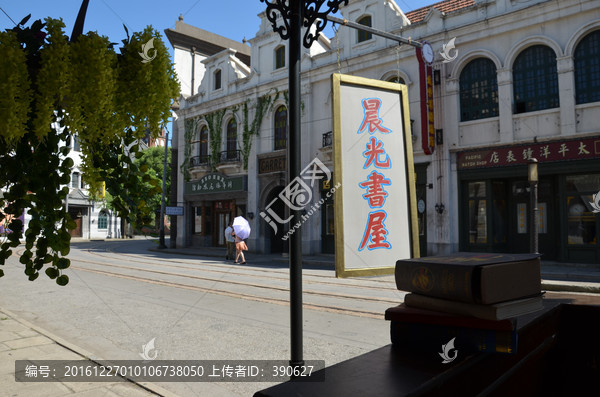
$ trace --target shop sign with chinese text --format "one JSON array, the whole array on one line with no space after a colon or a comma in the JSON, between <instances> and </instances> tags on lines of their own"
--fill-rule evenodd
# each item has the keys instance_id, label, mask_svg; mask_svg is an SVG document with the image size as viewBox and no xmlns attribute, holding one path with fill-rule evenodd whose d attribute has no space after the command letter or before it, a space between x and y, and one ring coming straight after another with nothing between
<instances>
[{"instance_id":1,"label":"shop sign with chinese text","mask_svg":"<svg viewBox=\"0 0 600 397\"><path fill-rule=\"evenodd\" d=\"M541 162L551 162L573 160L578 160L595 159L600 158L600 137L589 137L585 138L538 143L522 144L510 146L496 147L465 151L457 153L457 168L461 170L492 167L519 165L524 165L528 163L529 159L534 158Z\"/></svg>"},{"instance_id":2,"label":"shop sign with chinese text","mask_svg":"<svg viewBox=\"0 0 600 397\"><path fill-rule=\"evenodd\" d=\"M247 191L247 184L244 176L233 177L229 177L219 174L208 174L196 181L187 182L185 186L185 194L190 195L195 194L217 193L222 192Z\"/></svg>"},{"instance_id":3,"label":"shop sign with chinese text","mask_svg":"<svg viewBox=\"0 0 600 397\"><path fill-rule=\"evenodd\" d=\"M404 85L346 75L334 74L332 79L333 87L333 119L334 133L335 183L341 182L341 189L336 190L335 203L336 275L340 277L383 274L393 274L396 261L420 256L417 225L417 214L412 145L410 130L407 89Z\"/></svg>"}]
</instances>

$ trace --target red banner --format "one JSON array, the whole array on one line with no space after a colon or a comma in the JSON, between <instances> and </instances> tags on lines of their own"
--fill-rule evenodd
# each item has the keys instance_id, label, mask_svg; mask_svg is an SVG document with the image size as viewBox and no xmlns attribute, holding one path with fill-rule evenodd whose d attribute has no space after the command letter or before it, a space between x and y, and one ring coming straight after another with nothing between
<instances>
[{"instance_id":1,"label":"red banner","mask_svg":"<svg viewBox=\"0 0 600 397\"><path fill-rule=\"evenodd\" d=\"M420 94L421 104L421 118L422 140L422 147L425 153L429 155L433 154L435 146L435 132L434 121L433 98L433 79L432 66L424 61L421 48L416 47L416 52L419 65Z\"/></svg>"}]
</instances>

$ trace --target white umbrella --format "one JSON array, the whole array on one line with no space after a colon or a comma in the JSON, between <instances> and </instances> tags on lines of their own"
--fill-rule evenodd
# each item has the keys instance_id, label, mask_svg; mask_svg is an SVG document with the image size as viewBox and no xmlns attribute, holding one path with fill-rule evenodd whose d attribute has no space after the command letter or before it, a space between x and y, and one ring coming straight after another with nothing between
<instances>
[{"instance_id":1,"label":"white umbrella","mask_svg":"<svg viewBox=\"0 0 600 397\"><path fill-rule=\"evenodd\" d=\"M234 218L233 225L234 231L237 237L241 239L245 239L249 237L251 230L249 223L244 217L239 216Z\"/></svg>"}]
</instances>

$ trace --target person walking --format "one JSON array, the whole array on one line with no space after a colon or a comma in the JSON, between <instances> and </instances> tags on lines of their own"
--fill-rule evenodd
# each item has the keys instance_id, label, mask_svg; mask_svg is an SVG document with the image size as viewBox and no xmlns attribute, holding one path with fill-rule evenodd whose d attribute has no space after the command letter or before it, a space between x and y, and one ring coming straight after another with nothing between
<instances>
[{"instance_id":1,"label":"person walking","mask_svg":"<svg viewBox=\"0 0 600 397\"><path fill-rule=\"evenodd\" d=\"M246 264L245 257L243 251L248 250L247 246L243 239L239 238L236 234L235 238L236 254L235 262L234 263ZM238 259L241 255L242 262L238 262Z\"/></svg>"},{"instance_id":2,"label":"person walking","mask_svg":"<svg viewBox=\"0 0 600 397\"><path fill-rule=\"evenodd\" d=\"M234 230L232 226L232 222L230 221L227 227L224 232L225 239L226 243L227 251L226 259L229 260L233 259L234 255L235 240L234 237Z\"/></svg>"}]
</instances>

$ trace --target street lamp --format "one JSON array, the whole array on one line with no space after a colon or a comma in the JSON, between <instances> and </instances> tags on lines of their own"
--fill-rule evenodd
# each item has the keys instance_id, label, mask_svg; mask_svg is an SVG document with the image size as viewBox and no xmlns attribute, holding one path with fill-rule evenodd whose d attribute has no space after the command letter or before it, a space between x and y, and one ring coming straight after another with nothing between
<instances>
[{"instance_id":1,"label":"street lamp","mask_svg":"<svg viewBox=\"0 0 600 397\"><path fill-rule=\"evenodd\" d=\"M309 49L326 25L328 14L337 12L340 5L347 5L349 0L313 0L309 1L291 0L260 0L267 5L266 16L271 23L274 31L284 40L289 40L289 118L290 122L288 151L289 171L289 181L301 175L301 161L300 84L301 30L304 25L306 29L302 45ZM302 313L302 230L300 229L290 236L290 283L291 357L290 364L294 366L303 366ZM301 225L301 212L295 209L290 211L296 221ZM327 11L321 11L321 6L326 2ZM314 25L315 31L310 28Z\"/></svg>"},{"instance_id":2,"label":"street lamp","mask_svg":"<svg viewBox=\"0 0 600 397\"><path fill-rule=\"evenodd\" d=\"M531 208L530 215L530 253L538 253L538 182L538 162L536 158L530 158L528 165L528 180L530 187L530 204Z\"/></svg>"}]
</instances>

